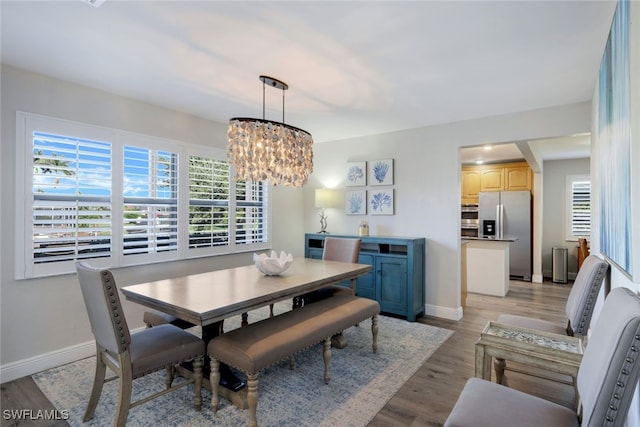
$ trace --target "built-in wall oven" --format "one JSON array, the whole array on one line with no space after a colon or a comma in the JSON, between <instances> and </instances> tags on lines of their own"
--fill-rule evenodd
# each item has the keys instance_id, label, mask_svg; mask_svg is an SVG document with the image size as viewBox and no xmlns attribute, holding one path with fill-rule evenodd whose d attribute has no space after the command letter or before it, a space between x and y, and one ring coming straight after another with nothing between
<instances>
[{"instance_id":1,"label":"built-in wall oven","mask_svg":"<svg viewBox=\"0 0 640 427\"><path fill-rule=\"evenodd\" d=\"M461 209L461 237L478 237L479 221L478 215L479 209L479 204L462 204Z\"/></svg>"}]
</instances>

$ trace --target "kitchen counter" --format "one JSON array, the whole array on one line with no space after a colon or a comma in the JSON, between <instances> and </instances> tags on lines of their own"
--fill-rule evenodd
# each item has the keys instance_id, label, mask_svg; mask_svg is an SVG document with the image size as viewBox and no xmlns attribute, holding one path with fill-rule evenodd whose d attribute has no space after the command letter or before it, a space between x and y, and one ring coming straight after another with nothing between
<instances>
[{"instance_id":1,"label":"kitchen counter","mask_svg":"<svg viewBox=\"0 0 640 427\"><path fill-rule=\"evenodd\" d=\"M514 242L518 240L517 238L513 238L507 237L498 238L491 236L493 237L463 237L462 239L463 241L467 240L480 241L487 241L506 242Z\"/></svg>"},{"instance_id":2,"label":"kitchen counter","mask_svg":"<svg viewBox=\"0 0 640 427\"><path fill-rule=\"evenodd\" d=\"M509 266L510 262L509 251L510 244L518 239L506 238L464 238L462 242L462 246L464 265L463 264L464 271L462 276L466 283L463 283L463 287L468 292L498 296L505 296L509 290Z\"/></svg>"}]
</instances>

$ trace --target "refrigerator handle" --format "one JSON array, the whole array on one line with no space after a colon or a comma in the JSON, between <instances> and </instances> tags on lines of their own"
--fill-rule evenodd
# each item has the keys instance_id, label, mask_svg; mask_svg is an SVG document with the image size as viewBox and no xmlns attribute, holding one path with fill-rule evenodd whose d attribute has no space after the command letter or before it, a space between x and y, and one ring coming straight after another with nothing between
<instances>
[{"instance_id":1,"label":"refrigerator handle","mask_svg":"<svg viewBox=\"0 0 640 427\"><path fill-rule=\"evenodd\" d=\"M503 215L504 211L503 206L502 204L498 204L496 207L496 238L501 239L503 238Z\"/></svg>"}]
</instances>

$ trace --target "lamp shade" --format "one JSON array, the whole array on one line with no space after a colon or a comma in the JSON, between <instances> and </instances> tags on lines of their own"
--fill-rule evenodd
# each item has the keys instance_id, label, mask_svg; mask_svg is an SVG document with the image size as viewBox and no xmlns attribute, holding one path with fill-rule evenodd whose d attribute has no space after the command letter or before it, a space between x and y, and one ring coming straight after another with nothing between
<instances>
[{"instance_id":1,"label":"lamp shade","mask_svg":"<svg viewBox=\"0 0 640 427\"><path fill-rule=\"evenodd\" d=\"M315 208L329 208L338 207L339 200L337 191L330 189L315 189Z\"/></svg>"}]
</instances>

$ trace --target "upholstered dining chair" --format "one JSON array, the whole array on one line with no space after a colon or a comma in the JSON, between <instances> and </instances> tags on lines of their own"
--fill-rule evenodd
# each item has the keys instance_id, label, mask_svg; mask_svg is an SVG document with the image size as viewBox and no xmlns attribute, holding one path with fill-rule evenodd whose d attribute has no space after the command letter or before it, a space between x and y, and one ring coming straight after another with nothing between
<instances>
[{"instance_id":1,"label":"upholstered dining chair","mask_svg":"<svg viewBox=\"0 0 640 427\"><path fill-rule=\"evenodd\" d=\"M336 261L348 263L357 263L361 245L361 240L356 238L326 237L324 243L322 259L325 260ZM356 279L353 278L350 289L342 285L334 285L305 294L298 297L294 298L293 304L294 308L316 301L320 300L332 295L337 292L353 295L355 294L355 286Z\"/></svg>"},{"instance_id":2,"label":"upholstered dining chair","mask_svg":"<svg viewBox=\"0 0 640 427\"><path fill-rule=\"evenodd\" d=\"M462 427L466 426L481 427L510 426L528 427L549 426L617 427L623 425L637 385L640 368L639 352L640 348L640 299L636 293L626 288L616 288L611 291L595 324L577 374L577 388L581 404L577 412L546 400L478 378L468 380L444 425L446 427Z\"/></svg>"},{"instance_id":3,"label":"upholstered dining chair","mask_svg":"<svg viewBox=\"0 0 640 427\"><path fill-rule=\"evenodd\" d=\"M559 334L565 334L571 336L586 336L592 317L595 303L605 276L610 264L591 254L584 262L577 275L567 300L565 311L568 320L566 328L549 321L521 316L506 314L502 314L497 318L498 323L544 331ZM504 372L507 367L504 359L495 358L494 367L497 382L507 386L507 382Z\"/></svg>"},{"instance_id":4,"label":"upholstered dining chair","mask_svg":"<svg viewBox=\"0 0 640 427\"><path fill-rule=\"evenodd\" d=\"M184 386L194 383L195 409L200 411L202 402L201 395L203 357L205 352L205 344L201 339L173 325L161 325L130 334L121 304L115 280L110 270L93 268L83 262L77 261L76 266L78 278L89 317L91 328L96 341L96 370L92 390L84 417L85 422L92 418L100 397L105 380L106 367L113 371L120 380L118 402L114 426L124 426L131 408ZM167 372L166 389L131 403L133 379L164 368ZM183 361L192 361L193 369L193 378L173 386L174 365Z\"/></svg>"},{"instance_id":5,"label":"upholstered dining chair","mask_svg":"<svg viewBox=\"0 0 640 427\"><path fill-rule=\"evenodd\" d=\"M359 256L361 244L361 239L350 238L326 237L324 242L323 255L323 260L328 260L349 263L357 263ZM356 279L354 278L351 282L351 289L341 285L334 285L328 288L334 292L345 292L354 295L356 287Z\"/></svg>"}]
</instances>

